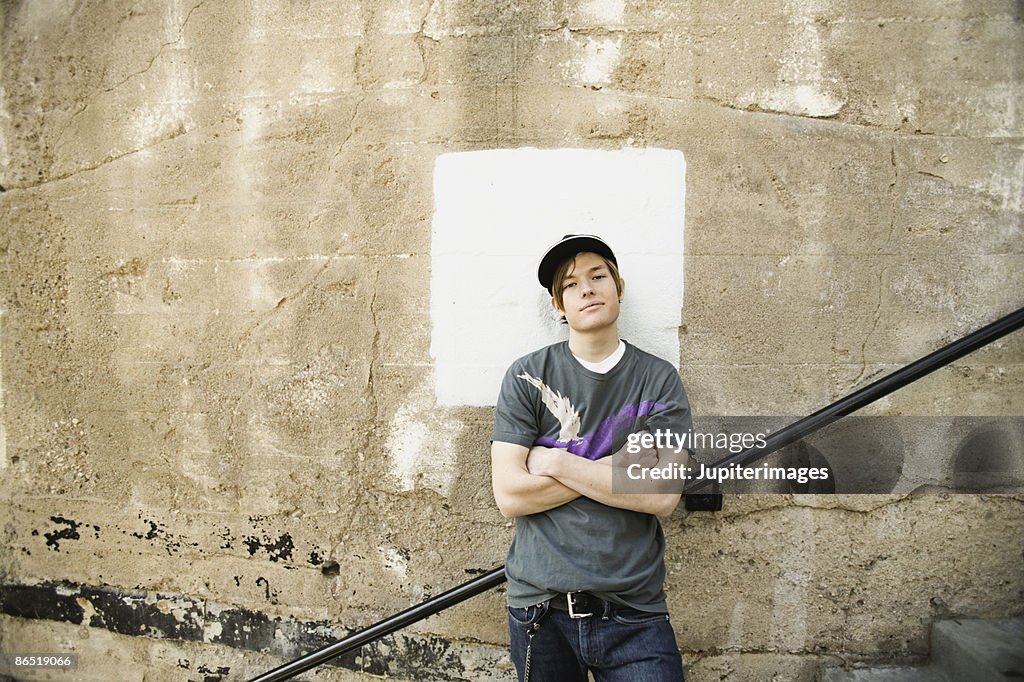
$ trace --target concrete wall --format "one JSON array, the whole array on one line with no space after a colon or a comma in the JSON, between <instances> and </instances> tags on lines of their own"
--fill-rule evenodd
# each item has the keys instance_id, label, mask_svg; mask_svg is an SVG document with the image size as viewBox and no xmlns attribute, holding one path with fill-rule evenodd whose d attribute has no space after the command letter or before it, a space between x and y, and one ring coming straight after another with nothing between
<instances>
[{"instance_id":1,"label":"concrete wall","mask_svg":"<svg viewBox=\"0 0 1024 682\"><path fill-rule=\"evenodd\" d=\"M74 679L241 679L342 631L358 628L502 563L511 532L490 497L487 447L493 407L438 406L432 388L430 293L434 162L449 152L521 148L613 150L650 147L681 151L686 159L685 297L679 330L680 370L698 415L805 414L1019 305L1024 288L1022 111L1024 32L1019 2L689 2L277 1L273 0L82 2L34 0L3 3L0 169L2 236L0 515L0 650L77 651L82 659ZM918 657L928 652L927 626L940 615L1015 615L1024 611L1024 506L1020 497L927 495L920 497L730 497L722 514L677 512L667 523L670 601L692 680L812 679L821 662ZM317 677L356 680L363 672L429 679L486 679L507 676L503 595L498 590L421 624ZM875 405L881 415L1020 415L1024 406L1024 339L1018 333ZM423 447L434 467L395 466L394 443Z\"/></svg>"}]
</instances>

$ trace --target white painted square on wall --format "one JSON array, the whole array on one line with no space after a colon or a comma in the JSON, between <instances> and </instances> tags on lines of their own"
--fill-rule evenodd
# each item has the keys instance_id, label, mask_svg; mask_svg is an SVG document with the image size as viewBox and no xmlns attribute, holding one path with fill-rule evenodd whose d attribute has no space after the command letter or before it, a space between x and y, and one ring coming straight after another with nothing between
<instances>
[{"instance_id":1,"label":"white painted square on wall","mask_svg":"<svg viewBox=\"0 0 1024 682\"><path fill-rule=\"evenodd\" d=\"M590 150L570 149L513 149L444 154L435 163L431 264L431 354L434 360L435 394L439 405L495 405L503 373L513 360L533 350L566 338L566 330L550 306L550 295L540 286L536 274L539 258L549 246L568 233L596 234L608 242L616 255L626 287L619 322L620 337L678 366L683 287L685 160L680 151L655 149Z\"/></svg>"}]
</instances>

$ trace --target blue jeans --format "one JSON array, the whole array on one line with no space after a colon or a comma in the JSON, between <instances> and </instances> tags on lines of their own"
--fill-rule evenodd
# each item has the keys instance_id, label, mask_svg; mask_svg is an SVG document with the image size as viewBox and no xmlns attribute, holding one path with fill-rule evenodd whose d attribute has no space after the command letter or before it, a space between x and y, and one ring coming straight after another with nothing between
<instances>
[{"instance_id":1,"label":"blue jeans","mask_svg":"<svg viewBox=\"0 0 1024 682\"><path fill-rule=\"evenodd\" d=\"M681 657L667 613L656 614L622 607L607 615L596 614L583 619L572 619L567 612L552 608L546 602L526 608L508 607L512 658L520 682L587 682L589 670L597 682L682 682L684 678ZM529 677L526 670L528 646L529 650Z\"/></svg>"}]
</instances>

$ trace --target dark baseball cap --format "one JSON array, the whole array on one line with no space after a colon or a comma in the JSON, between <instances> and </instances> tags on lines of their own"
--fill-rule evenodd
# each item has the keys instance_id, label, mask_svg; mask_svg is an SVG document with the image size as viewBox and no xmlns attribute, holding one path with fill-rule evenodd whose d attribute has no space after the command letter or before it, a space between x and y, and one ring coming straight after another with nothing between
<instances>
[{"instance_id":1,"label":"dark baseball cap","mask_svg":"<svg viewBox=\"0 0 1024 682\"><path fill-rule=\"evenodd\" d=\"M551 293L555 272L558 266L579 253L592 252L605 257L617 266L617 260L611 248L599 237L592 235L575 235L571 234L564 236L547 250L541 260L538 269L538 278L542 286Z\"/></svg>"}]
</instances>

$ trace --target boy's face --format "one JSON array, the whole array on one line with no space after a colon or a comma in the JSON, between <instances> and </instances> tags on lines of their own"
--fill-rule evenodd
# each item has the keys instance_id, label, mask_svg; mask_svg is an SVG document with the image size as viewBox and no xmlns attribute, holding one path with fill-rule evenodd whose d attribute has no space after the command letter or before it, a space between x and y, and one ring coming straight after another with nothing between
<instances>
[{"instance_id":1,"label":"boy's face","mask_svg":"<svg viewBox=\"0 0 1024 682\"><path fill-rule=\"evenodd\" d=\"M562 297L564 309L560 309L556 298L552 296L552 306L564 316L571 329L575 331L593 331L615 324L619 315L619 293L612 275L604 259L597 254L588 251L575 255L575 261L562 285Z\"/></svg>"}]
</instances>

